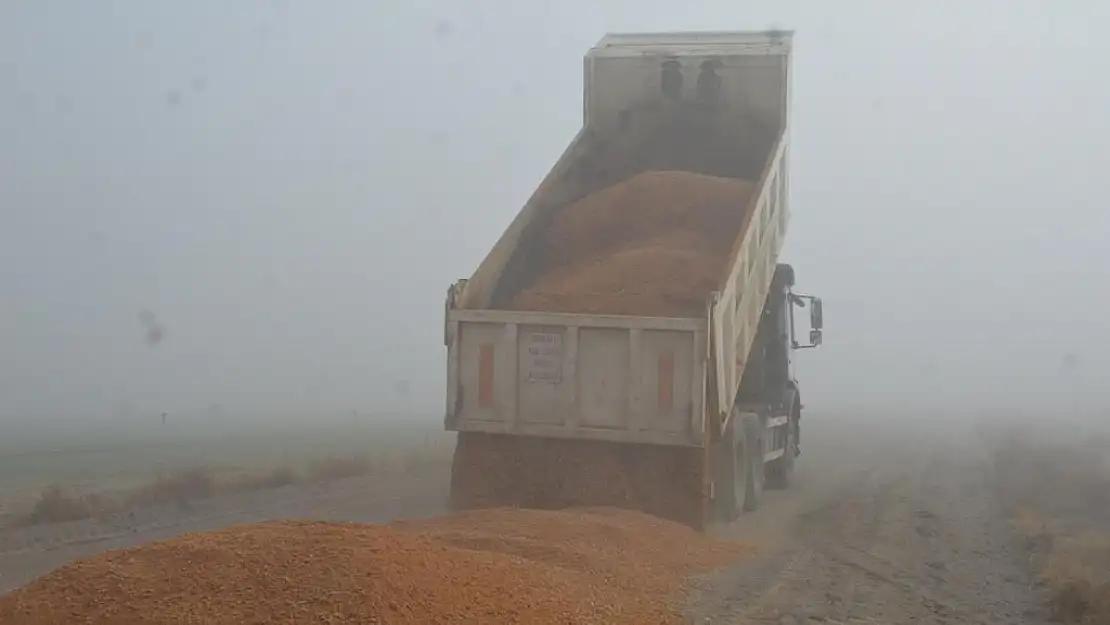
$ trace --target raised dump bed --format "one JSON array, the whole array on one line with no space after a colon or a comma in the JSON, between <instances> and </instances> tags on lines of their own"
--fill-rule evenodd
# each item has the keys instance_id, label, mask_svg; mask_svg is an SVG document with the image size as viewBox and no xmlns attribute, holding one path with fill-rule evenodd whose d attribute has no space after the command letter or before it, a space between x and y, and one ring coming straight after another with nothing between
<instances>
[{"instance_id":1,"label":"raised dump bed","mask_svg":"<svg viewBox=\"0 0 1110 625\"><path fill-rule=\"evenodd\" d=\"M463 488L461 475L471 482L498 472L487 462L500 445L517 481L530 472L571 474L564 460L571 443L558 447L551 440L670 446L690 464L678 480L693 498L682 506L706 499L711 491L706 448L725 429L772 282L787 223L787 177L790 35L779 33L674 33L655 35L608 35L586 55L585 126L470 279L453 284L447 297L445 338L448 346L447 429L460 432L455 474L456 501L502 503L503 485ZM486 458L476 471L466 449L480 449ZM512 445L529 445L531 462L523 464ZM628 498L636 488L626 485L616 497ZM528 443L513 437L538 437L548 442ZM631 459L623 466L641 471ZM560 506L575 498L558 496Z\"/></svg>"}]
</instances>

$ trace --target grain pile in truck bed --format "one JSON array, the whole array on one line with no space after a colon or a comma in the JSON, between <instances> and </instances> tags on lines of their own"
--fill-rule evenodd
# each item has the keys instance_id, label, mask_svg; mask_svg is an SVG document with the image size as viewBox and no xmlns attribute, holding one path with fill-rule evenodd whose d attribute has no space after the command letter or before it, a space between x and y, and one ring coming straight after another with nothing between
<instances>
[{"instance_id":1,"label":"grain pile in truck bed","mask_svg":"<svg viewBox=\"0 0 1110 625\"><path fill-rule=\"evenodd\" d=\"M742 546L714 541L681 526L640 514L611 510L580 511L559 513L497 509L450 517L398 523L390 526L287 521L233 527L100 554L68 565L0 598L0 625L158 625L203 623L237 625L328 623L334 624L559 623L635 624L680 622L665 599L680 588L683 575L729 562L746 553Z\"/></svg>"},{"instance_id":2,"label":"grain pile in truck bed","mask_svg":"<svg viewBox=\"0 0 1110 625\"><path fill-rule=\"evenodd\" d=\"M719 287L731 248L741 227L754 186L751 182L678 171L655 171L642 173L566 206L556 214L537 250L543 263L536 282L513 298L510 309L581 313L681 317L705 315L708 294Z\"/></svg>"}]
</instances>

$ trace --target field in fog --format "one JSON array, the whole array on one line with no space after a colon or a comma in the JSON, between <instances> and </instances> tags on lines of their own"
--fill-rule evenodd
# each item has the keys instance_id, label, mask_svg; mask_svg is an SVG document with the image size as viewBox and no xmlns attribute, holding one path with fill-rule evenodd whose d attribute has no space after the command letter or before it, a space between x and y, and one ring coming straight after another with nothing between
<instances>
[{"instance_id":1,"label":"field in fog","mask_svg":"<svg viewBox=\"0 0 1110 625\"><path fill-rule=\"evenodd\" d=\"M172 423L142 427L104 427L87 431L53 432L27 431L4 437L0 443L0 507L8 524L26 519L47 494L88 501L90 507L108 507L112 513L145 492L150 500L152 487L181 490L183 480L192 480L195 493L165 493L180 498L208 496L220 490L245 490L278 486L300 481L319 481L365 474L386 474L414 469L422 464L447 462L454 440L433 423L408 424L401 422L378 424L333 420L315 424L212 423L199 426ZM57 512L63 517L84 514L71 508ZM38 522L72 518L34 518ZM87 510L91 514L107 510Z\"/></svg>"}]
</instances>

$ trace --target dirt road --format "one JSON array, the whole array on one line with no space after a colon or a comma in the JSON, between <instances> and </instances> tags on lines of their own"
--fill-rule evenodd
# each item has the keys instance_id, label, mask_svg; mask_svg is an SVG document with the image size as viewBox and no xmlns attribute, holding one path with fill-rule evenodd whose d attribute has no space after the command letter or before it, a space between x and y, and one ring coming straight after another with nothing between
<instances>
[{"instance_id":1,"label":"dirt road","mask_svg":"<svg viewBox=\"0 0 1110 625\"><path fill-rule=\"evenodd\" d=\"M1023 553L996 499L990 459L969 432L937 427L908 428L812 419L804 432L804 455L791 490L764 493L761 509L713 532L760 546L760 555L693 583L693 591L683 600L694 624L763 623L999 624L1046 624L1048 599L1033 582ZM10 589L70 559L97 551L232 523L287 517L308 517L378 522L401 516L441 514L446 502L446 475L439 471L385 481L361 477L321 487L298 486L210 501L189 510L142 511L141 517L111 525L46 526L0 536L0 591Z\"/></svg>"},{"instance_id":2,"label":"dirt road","mask_svg":"<svg viewBox=\"0 0 1110 625\"><path fill-rule=\"evenodd\" d=\"M752 541L765 547L761 557L697 581L687 605L695 623L856 624L1047 624L1049 598L1032 580L1027 558L997 500L991 462L980 441L967 429L888 428L862 431L823 432L822 439L806 446L814 451L800 467L793 490L767 494L760 511L716 532L724 536Z\"/></svg>"}]
</instances>

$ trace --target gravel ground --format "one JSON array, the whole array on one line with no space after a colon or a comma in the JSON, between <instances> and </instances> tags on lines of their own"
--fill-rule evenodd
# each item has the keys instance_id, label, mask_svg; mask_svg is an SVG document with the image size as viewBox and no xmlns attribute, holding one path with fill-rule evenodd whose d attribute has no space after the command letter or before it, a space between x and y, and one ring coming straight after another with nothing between
<instances>
[{"instance_id":1,"label":"gravel ground","mask_svg":"<svg viewBox=\"0 0 1110 625\"><path fill-rule=\"evenodd\" d=\"M793 490L772 495L761 510L731 527L716 528L724 536L756 542L764 551L759 558L696 581L687 602L693 623L857 624L1006 625L1048 623L1046 591L1035 583L1027 565L1027 556L998 500L990 459L971 431L893 431L889 429L873 438L825 440L820 456L803 465Z\"/></svg>"}]
</instances>

